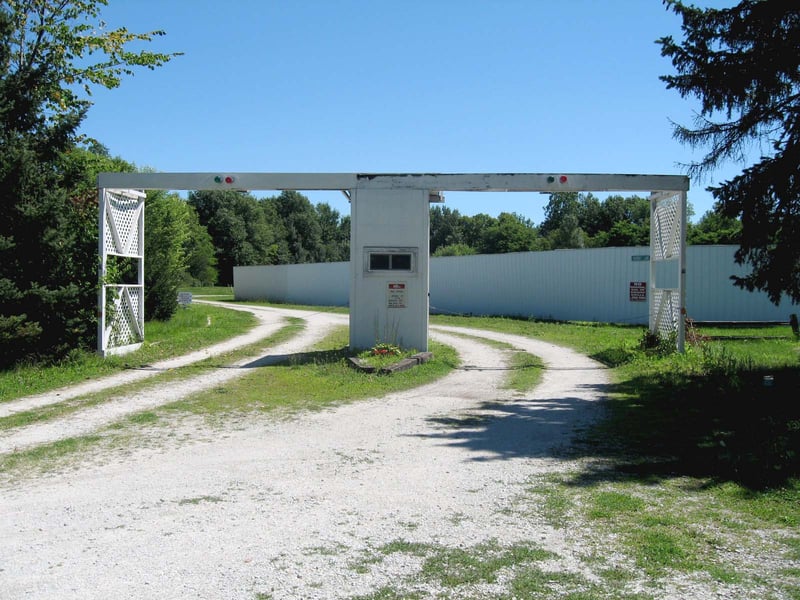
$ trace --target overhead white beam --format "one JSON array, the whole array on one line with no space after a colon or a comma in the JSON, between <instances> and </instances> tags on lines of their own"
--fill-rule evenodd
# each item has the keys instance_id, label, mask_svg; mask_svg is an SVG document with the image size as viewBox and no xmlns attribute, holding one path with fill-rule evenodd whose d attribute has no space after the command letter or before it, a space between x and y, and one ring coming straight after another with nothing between
<instances>
[{"instance_id":1,"label":"overhead white beam","mask_svg":"<svg viewBox=\"0 0 800 600\"><path fill-rule=\"evenodd\" d=\"M356 175L343 173L245 173L220 171L208 173L99 173L98 178L98 188L122 188L164 190L343 190L353 189L356 185Z\"/></svg>"},{"instance_id":2,"label":"overhead white beam","mask_svg":"<svg viewBox=\"0 0 800 600\"><path fill-rule=\"evenodd\" d=\"M218 172L214 173L101 173L98 177L98 188L164 189L173 190L301 190L402 189L416 189L436 191L576 192L587 191L688 191L689 177L676 175L557 173L418 173L414 174L358 173L240 173Z\"/></svg>"},{"instance_id":3,"label":"overhead white beam","mask_svg":"<svg viewBox=\"0 0 800 600\"><path fill-rule=\"evenodd\" d=\"M689 177L672 175L598 174L563 173L466 173L462 174L357 174L359 188L388 188L397 189L406 188L451 191L493 191L546 192L615 191L643 191L666 190L685 191L689 189Z\"/></svg>"}]
</instances>

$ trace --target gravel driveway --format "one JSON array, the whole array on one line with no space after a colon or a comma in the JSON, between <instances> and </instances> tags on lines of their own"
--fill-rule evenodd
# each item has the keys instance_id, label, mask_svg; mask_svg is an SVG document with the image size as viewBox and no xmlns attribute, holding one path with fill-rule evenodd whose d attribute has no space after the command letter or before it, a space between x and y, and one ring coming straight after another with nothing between
<instances>
[{"instance_id":1,"label":"gravel driveway","mask_svg":"<svg viewBox=\"0 0 800 600\"><path fill-rule=\"evenodd\" d=\"M397 540L462 548L494 540L501 544L530 539L559 556L559 568L580 570L580 543L565 530L509 509L532 477L572 468L559 449L568 444L575 428L595 418L607 375L600 365L573 351L524 337L435 326L432 336L459 349L463 367L435 383L407 391L282 420L259 418L215 430L193 420L182 425L192 442L116 453L101 462L28 479L0 489L0 598L249 598L346 598L369 594L419 570L421 559L407 553L381 554L380 549ZM142 410L215 382L171 384L130 402L114 402L28 432L14 443L8 435L1 450L91 431L134 410ZM509 352L452 333L465 333L503 341L543 358L548 367L542 384L523 397L502 388ZM262 364L307 347L347 316L259 308L261 314L301 316L309 323L303 335L271 350ZM502 591L498 583L475 588L476 597L490 597ZM246 369L219 369L230 377Z\"/></svg>"}]
</instances>

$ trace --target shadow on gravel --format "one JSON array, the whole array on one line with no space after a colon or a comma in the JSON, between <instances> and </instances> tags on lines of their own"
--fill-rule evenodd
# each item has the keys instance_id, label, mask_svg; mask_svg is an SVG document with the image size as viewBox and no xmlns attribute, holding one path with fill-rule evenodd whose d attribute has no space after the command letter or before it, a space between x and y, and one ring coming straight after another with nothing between
<instances>
[{"instance_id":1,"label":"shadow on gravel","mask_svg":"<svg viewBox=\"0 0 800 600\"><path fill-rule=\"evenodd\" d=\"M505 460L515 458L568 458L572 453L570 443L577 428L587 425L590 420L598 414L600 403L574 397L543 400L519 399L512 401L491 401L482 403L478 410L460 415L431 417L426 421L436 428L436 432L415 434L416 437L438 440L448 445L463 448L472 453L468 460L479 461ZM587 387L602 395L606 393L607 385Z\"/></svg>"},{"instance_id":2,"label":"shadow on gravel","mask_svg":"<svg viewBox=\"0 0 800 600\"><path fill-rule=\"evenodd\" d=\"M475 461L502 460L521 457L586 458L594 459L587 468L571 477L571 486L594 486L605 481L634 480L655 484L668 479L690 477L708 481L710 486L731 481L751 490L786 488L800 490L800 412L800 370L795 368L769 369L770 387L763 386L764 371L740 372L734 386L729 375L724 377L667 374L635 378L615 384L588 387L607 400L592 403L575 397L484 403L479 410L453 416L440 416L428 419L437 431L417 435L468 450Z\"/></svg>"}]
</instances>

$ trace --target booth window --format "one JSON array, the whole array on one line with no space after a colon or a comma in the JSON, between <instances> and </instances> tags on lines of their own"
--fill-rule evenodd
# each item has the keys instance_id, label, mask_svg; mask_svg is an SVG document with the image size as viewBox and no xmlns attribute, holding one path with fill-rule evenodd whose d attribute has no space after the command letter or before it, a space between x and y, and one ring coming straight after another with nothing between
<instances>
[{"instance_id":1,"label":"booth window","mask_svg":"<svg viewBox=\"0 0 800 600\"><path fill-rule=\"evenodd\" d=\"M369 251L368 256L368 263L367 267L369 272L380 271L398 271L413 272L413 252L407 252Z\"/></svg>"}]
</instances>

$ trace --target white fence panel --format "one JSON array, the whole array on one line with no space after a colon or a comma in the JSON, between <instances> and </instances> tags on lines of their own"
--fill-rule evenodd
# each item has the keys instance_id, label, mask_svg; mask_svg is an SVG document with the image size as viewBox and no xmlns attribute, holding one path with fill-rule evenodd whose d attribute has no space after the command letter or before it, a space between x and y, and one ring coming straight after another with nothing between
<instances>
[{"instance_id":1,"label":"white fence panel","mask_svg":"<svg viewBox=\"0 0 800 600\"><path fill-rule=\"evenodd\" d=\"M345 306L349 303L350 280L349 262L262 266L248 266L234 267L234 292L237 300L267 299L271 301L314 305Z\"/></svg>"},{"instance_id":2,"label":"white fence panel","mask_svg":"<svg viewBox=\"0 0 800 600\"><path fill-rule=\"evenodd\" d=\"M687 316L698 321L787 321L790 314L800 312L800 307L793 305L785 296L778 307L771 303L765 293L759 292L752 293L734 286L730 275L745 276L749 271L749 267L735 264L734 257L737 246L729 245L718 245L714 246L689 246L687 250L687 275L686 279L687 295Z\"/></svg>"},{"instance_id":3,"label":"white fence panel","mask_svg":"<svg viewBox=\"0 0 800 600\"><path fill-rule=\"evenodd\" d=\"M649 247L609 248L432 258L430 265L430 312L488 314L559 319L644 324L648 324L648 303L636 284L644 283L649 294ZM687 247L686 302L688 316L698 321L787 321L790 313L800 311L787 300L776 308L763 293L751 293L733 286L729 276L746 274L747 268L736 265L733 259L736 246L691 246ZM318 264L240 267L234 269L235 298L245 300L260 299L314 305L347 305L349 294L349 262Z\"/></svg>"},{"instance_id":4,"label":"white fence panel","mask_svg":"<svg viewBox=\"0 0 800 600\"><path fill-rule=\"evenodd\" d=\"M589 250L560 250L545 252L436 258L431 262L431 312L518 315L564 320L606 321L647 323L648 313L647 302L629 302L629 286L631 281L646 282L648 277L648 262L631 260L632 255L647 255L648 248L609 248Z\"/></svg>"}]
</instances>

